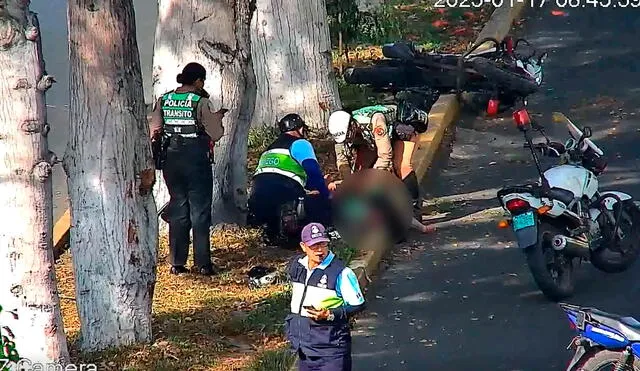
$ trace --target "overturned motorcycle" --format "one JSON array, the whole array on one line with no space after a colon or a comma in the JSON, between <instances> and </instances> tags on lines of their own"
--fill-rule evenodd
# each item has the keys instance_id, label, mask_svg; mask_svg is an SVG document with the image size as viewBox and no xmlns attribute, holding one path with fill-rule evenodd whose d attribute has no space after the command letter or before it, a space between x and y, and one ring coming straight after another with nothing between
<instances>
[{"instance_id":1,"label":"overturned motorcycle","mask_svg":"<svg viewBox=\"0 0 640 371\"><path fill-rule=\"evenodd\" d=\"M463 54L426 53L419 50L412 44L397 42L383 46L382 51L385 58L376 62L370 66L355 67L347 69L344 76L346 82L352 84L363 84L385 90L398 90L416 87L428 87L442 93L456 92L461 99L465 93L463 101L477 109L481 106L490 115L500 113L514 106L519 99L526 97L538 91L543 79L543 64L547 54L538 52L524 39L513 40L510 36L500 42L493 38L487 38L479 41ZM488 42L494 46L478 52L477 50Z\"/></svg>"},{"instance_id":2,"label":"overturned motorcycle","mask_svg":"<svg viewBox=\"0 0 640 371\"><path fill-rule=\"evenodd\" d=\"M561 113L553 113L553 122L565 124L571 136L564 144L550 141L545 134L542 126L532 121L526 109L522 107L513 113L514 121L523 133L526 141L525 147L529 147L541 179L538 183L504 188L496 194L502 207L510 213L512 219L500 221L499 227L512 227L519 246L525 254L529 268L535 281L546 297L555 301L571 296L575 287L574 266L583 261L588 261L599 270L609 273L622 272L629 268L636 260L640 251L640 210L630 195L617 191L599 191L598 177L606 168L603 151L588 138L592 135L590 127L580 129ZM537 152L547 156L560 159L560 163L543 172ZM531 136L532 128L545 136L546 142L533 144Z\"/></svg>"}]
</instances>

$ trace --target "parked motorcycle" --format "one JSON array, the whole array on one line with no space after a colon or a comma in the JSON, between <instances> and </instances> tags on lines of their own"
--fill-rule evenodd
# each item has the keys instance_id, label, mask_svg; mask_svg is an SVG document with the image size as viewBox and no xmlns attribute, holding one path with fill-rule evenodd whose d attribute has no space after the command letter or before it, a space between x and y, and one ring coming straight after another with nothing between
<instances>
[{"instance_id":1,"label":"parked motorcycle","mask_svg":"<svg viewBox=\"0 0 640 371\"><path fill-rule=\"evenodd\" d=\"M416 49L414 44L399 42L383 46L382 51L385 59L377 61L371 66L355 67L347 69L344 76L346 82L353 84L364 84L381 89L401 89L420 86L435 89L442 93L449 93L454 91L460 96L463 91L473 93L475 101L481 100L490 115L503 111L513 106L519 98L525 97L538 91L543 79L543 63L548 53L538 53L525 39L519 39L514 42L511 37L507 37L501 42L489 37L481 40L463 54L424 53ZM476 53L477 49L487 42L493 43L495 47Z\"/></svg>"},{"instance_id":2,"label":"parked motorcycle","mask_svg":"<svg viewBox=\"0 0 640 371\"><path fill-rule=\"evenodd\" d=\"M579 333L573 338L567 349L576 349L574 354L565 371L595 371L599 370L630 371L640 371L640 322L631 317L626 317L604 312L594 308L582 307L561 302L560 306L568 317L572 328Z\"/></svg>"},{"instance_id":3,"label":"parked motorcycle","mask_svg":"<svg viewBox=\"0 0 640 371\"><path fill-rule=\"evenodd\" d=\"M592 132L589 127L579 128L561 113L553 113L553 122L565 124L571 136L564 144L550 141L545 134L542 126L532 121L526 109L522 108L514 111L513 118L518 127L524 134L526 146L530 149L541 180L537 183L501 189L497 194L501 206L510 213L512 219L500 221L499 226L503 228L512 227L519 246L524 252L533 278L546 297L555 301L571 296L574 291L574 266L584 261L589 261L599 270L610 273L622 272L634 264L640 250L640 211L629 194L617 191L599 191L598 177L606 168L603 151L590 139ZM560 163L543 172L537 152L547 156L560 159ZM545 136L546 142L534 144L530 135L533 128Z\"/></svg>"}]
</instances>

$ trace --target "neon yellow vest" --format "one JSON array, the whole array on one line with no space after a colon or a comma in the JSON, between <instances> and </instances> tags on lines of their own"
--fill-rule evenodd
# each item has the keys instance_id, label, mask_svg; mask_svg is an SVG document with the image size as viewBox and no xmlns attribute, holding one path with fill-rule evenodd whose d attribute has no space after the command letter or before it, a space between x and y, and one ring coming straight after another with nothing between
<instances>
[{"instance_id":1,"label":"neon yellow vest","mask_svg":"<svg viewBox=\"0 0 640 371\"><path fill-rule=\"evenodd\" d=\"M302 187L306 187L307 175L303 167L292 157L290 152L288 149L280 148L275 148L264 152L261 156L256 170L253 176L264 173L274 173L286 176L298 182Z\"/></svg>"}]
</instances>

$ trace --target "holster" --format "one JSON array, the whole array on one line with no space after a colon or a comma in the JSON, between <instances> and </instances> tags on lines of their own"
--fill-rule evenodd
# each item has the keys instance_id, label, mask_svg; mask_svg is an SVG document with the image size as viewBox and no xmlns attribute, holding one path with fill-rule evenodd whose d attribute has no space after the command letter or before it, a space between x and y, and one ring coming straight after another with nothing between
<instances>
[{"instance_id":1,"label":"holster","mask_svg":"<svg viewBox=\"0 0 640 371\"><path fill-rule=\"evenodd\" d=\"M167 149L171 139L162 132L155 135L154 136L151 141L152 153L155 166L157 170L162 170L165 164L167 155Z\"/></svg>"}]
</instances>

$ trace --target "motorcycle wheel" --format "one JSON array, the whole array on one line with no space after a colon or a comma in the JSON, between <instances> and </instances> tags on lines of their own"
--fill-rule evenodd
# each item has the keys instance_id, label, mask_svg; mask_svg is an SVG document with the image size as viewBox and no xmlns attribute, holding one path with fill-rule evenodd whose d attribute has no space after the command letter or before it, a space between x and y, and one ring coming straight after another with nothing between
<instances>
[{"instance_id":1,"label":"motorcycle wheel","mask_svg":"<svg viewBox=\"0 0 640 371\"><path fill-rule=\"evenodd\" d=\"M614 370L617 363L621 357L621 352L606 350L601 350L591 354L590 356L584 358L575 368L575 370L584 371L597 371ZM640 371L640 365L638 360L634 359L633 365L627 366L622 370L629 371Z\"/></svg>"},{"instance_id":2,"label":"motorcycle wheel","mask_svg":"<svg viewBox=\"0 0 640 371\"><path fill-rule=\"evenodd\" d=\"M568 257L554 250L551 244L551 239L557 234L563 233L560 229L548 223L541 221L538 226L539 234L537 243L525 249L526 260L534 280L544 295L548 299L556 302L573 295L574 289L574 259Z\"/></svg>"},{"instance_id":3,"label":"motorcycle wheel","mask_svg":"<svg viewBox=\"0 0 640 371\"><path fill-rule=\"evenodd\" d=\"M590 260L593 266L602 271L608 273L617 273L622 272L629 268L637 259L640 252L640 211L631 200L626 200L621 203L623 208L620 217L619 228L624 232L624 237L617 240L616 246L612 247L607 244L593 252ZM598 222L601 227L602 234L606 242L612 235L614 227L603 213L598 218ZM613 213L616 217L619 210L619 205L615 204Z\"/></svg>"},{"instance_id":4,"label":"motorcycle wheel","mask_svg":"<svg viewBox=\"0 0 640 371\"><path fill-rule=\"evenodd\" d=\"M470 61L472 68L491 82L505 89L516 93L521 96L525 97L538 91L539 87L535 82L518 74L499 67L492 61L488 59L480 57L476 57Z\"/></svg>"}]
</instances>

